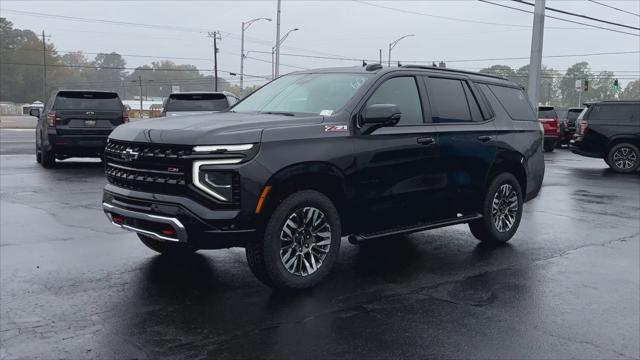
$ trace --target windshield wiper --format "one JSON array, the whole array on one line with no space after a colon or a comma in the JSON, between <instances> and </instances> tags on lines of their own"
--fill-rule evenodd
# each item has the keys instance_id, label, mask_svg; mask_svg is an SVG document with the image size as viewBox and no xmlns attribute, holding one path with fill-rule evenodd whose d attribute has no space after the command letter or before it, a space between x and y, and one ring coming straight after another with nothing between
<instances>
[{"instance_id":1,"label":"windshield wiper","mask_svg":"<svg viewBox=\"0 0 640 360\"><path fill-rule=\"evenodd\" d=\"M278 115L291 116L295 116L295 114L290 112L273 112L269 111L267 112L259 112L262 114Z\"/></svg>"}]
</instances>

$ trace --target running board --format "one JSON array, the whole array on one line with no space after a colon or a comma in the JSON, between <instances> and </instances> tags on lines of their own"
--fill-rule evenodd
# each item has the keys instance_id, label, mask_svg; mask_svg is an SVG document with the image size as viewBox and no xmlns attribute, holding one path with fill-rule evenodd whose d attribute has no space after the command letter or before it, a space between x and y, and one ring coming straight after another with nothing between
<instances>
[{"instance_id":1,"label":"running board","mask_svg":"<svg viewBox=\"0 0 640 360\"><path fill-rule=\"evenodd\" d=\"M413 233L437 228L466 223L473 220L481 219L483 216L478 213L475 214L462 216L456 218L443 220L430 223L424 223L419 225L406 227L397 228L366 234L353 234L348 237L349 242L353 244L358 244L364 241L388 236Z\"/></svg>"}]
</instances>

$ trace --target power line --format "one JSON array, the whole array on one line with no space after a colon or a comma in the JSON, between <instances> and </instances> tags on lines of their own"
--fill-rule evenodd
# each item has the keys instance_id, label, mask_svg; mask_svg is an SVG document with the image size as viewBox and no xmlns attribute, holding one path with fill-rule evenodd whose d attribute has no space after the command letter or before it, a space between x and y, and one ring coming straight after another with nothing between
<instances>
[{"instance_id":1,"label":"power line","mask_svg":"<svg viewBox=\"0 0 640 360\"><path fill-rule=\"evenodd\" d=\"M635 36L640 36L640 34L629 33L629 32L603 27L596 25L585 23L557 17L549 15L545 15L545 18L549 18L561 21L566 22L583 25L603 30L619 33ZM531 14L534 12L514 7L485 0L477 0L477 1L489 4L514 10Z\"/></svg>"},{"instance_id":2,"label":"power line","mask_svg":"<svg viewBox=\"0 0 640 360\"><path fill-rule=\"evenodd\" d=\"M593 21L604 23L611 25L628 28L634 30L640 30L640 28L614 22L597 18L592 17L585 15L571 12L559 9L549 7L545 7L546 10L548 10L576 17L578 17ZM536 5L523 0L511 0L511 1L532 6Z\"/></svg>"},{"instance_id":3,"label":"power line","mask_svg":"<svg viewBox=\"0 0 640 360\"><path fill-rule=\"evenodd\" d=\"M451 17L437 15L421 12L414 11L371 3L365 1L359 0L351 0L353 1L362 4L370 6L389 10L404 13L423 16L440 19L454 21L472 23L488 25L503 26L514 27L527 28L531 28L531 26L527 25L511 24L499 23L468 19Z\"/></svg>"},{"instance_id":4,"label":"power line","mask_svg":"<svg viewBox=\"0 0 640 360\"><path fill-rule=\"evenodd\" d=\"M622 9L597 1L593 0L587 0L589 1L596 4L610 8L621 12L640 17L640 14L638 14Z\"/></svg>"}]
</instances>

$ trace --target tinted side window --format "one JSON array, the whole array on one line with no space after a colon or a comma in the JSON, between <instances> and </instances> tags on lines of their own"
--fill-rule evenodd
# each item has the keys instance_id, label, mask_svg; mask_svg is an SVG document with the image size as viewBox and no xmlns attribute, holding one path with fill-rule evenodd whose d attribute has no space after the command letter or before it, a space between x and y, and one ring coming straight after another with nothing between
<instances>
[{"instance_id":1,"label":"tinted side window","mask_svg":"<svg viewBox=\"0 0 640 360\"><path fill-rule=\"evenodd\" d=\"M468 104L469 108L471 112L473 122L474 121L480 121L484 120L481 113L478 103L474 95L469 87L468 83L464 82L463 81L463 85Z\"/></svg>"},{"instance_id":2,"label":"tinted side window","mask_svg":"<svg viewBox=\"0 0 640 360\"><path fill-rule=\"evenodd\" d=\"M629 104L600 104L592 106L593 108L589 115L589 120L600 121L609 121L613 123L631 124L638 121L640 110L640 106Z\"/></svg>"},{"instance_id":3,"label":"tinted side window","mask_svg":"<svg viewBox=\"0 0 640 360\"><path fill-rule=\"evenodd\" d=\"M537 120L535 112L521 89L495 85L490 85L488 86L512 119L517 120Z\"/></svg>"},{"instance_id":4,"label":"tinted side window","mask_svg":"<svg viewBox=\"0 0 640 360\"><path fill-rule=\"evenodd\" d=\"M471 115L467 101L463 84L460 80L439 78L428 78L429 90L429 96L433 111L432 116L433 122L439 123L448 122L458 122L471 121Z\"/></svg>"},{"instance_id":5,"label":"tinted side window","mask_svg":"<svg viewBox=\"0 0 640 360\"><path fill-rule=\"evenodd\" d=\"M398 106L402 114L399 126L406 125L414 125L423 124L423 117L421 103L416 81L414 77L396 77L385 81L381 86L377 88L367 102L367 106L374 104L394 104Z\"/></svg>"}]
</instances>

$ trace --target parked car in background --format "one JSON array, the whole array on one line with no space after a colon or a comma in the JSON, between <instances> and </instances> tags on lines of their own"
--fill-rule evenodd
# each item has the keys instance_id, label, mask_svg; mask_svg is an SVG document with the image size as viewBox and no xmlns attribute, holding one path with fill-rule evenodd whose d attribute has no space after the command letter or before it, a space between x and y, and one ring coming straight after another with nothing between
<instances>
[{"instance_id":1,"label":"parked car in background","mask_svg":"<svg viewBox=\"0 0 640 360\"><path fill-rule=\"evenodd\" d=\"M575 107L567 109L565 114L559 123L560 133L557 145L559 146L564 145L569 145L570 140L572 139L576 131L576 121L584 108Z\"/></svg>"},{"instance_id":2,"label":"parked car in background","mask_svg":"<svg viewBox=\"0 0 640 360\"><path fill-rule=\"evenodd\" d=\"M603 101L591 105L584 113L578 125L578 129L575 138L571 141L570 150L579 155L604 159L611 169L617 172L624 173L636 172L640 165L640 101Z\"/></svg>"},{"instance_id":3,"label":"parked car in background","mask_svg":"<svg viewBox=\"0 0 640 360\"><path fill-rule=\"evenodd\" d=\"M224 91L222 92L190 92L174 93L170 94L164 104L163 115L165 116L192 115L210 113L222 111L232 106L240 100L237 96L229 92Z\"/></svg>"},{"instance_id":4,"label":"parked car in background","mask_svg":"<svg viewBox=\"0 0 640 360\"><path fill-rule=\"evenodd\" d=\"M543 127L544 135L544 152L552 152L555 148L559 138L560 132L558 116L553 106L538 106L538 119L541 123Z\"/></svg>"},{"instance_id":5,"label":"parked car in background","mask_svg":"<svg viewBox=\"0 0 640 360\"><path fill-rule=\"evenodd\" d=\"M54 166L56 159L60 160L71 157L101 157L107 142L107 138L113 129L120 125L129 121L128 115L117 93L88 90L60 90L54 92L48 100L42 113L37 109L32 109L30 115L38 117L38 121L36 129L36 161L46 168Z\"/></svg>"},{"instance_id":6,"label":"parked car in background","mask_svg":"<svg viewBox=\"0 0 640 360\"><path fill-rule=\"evenodd\" d=\"M304 71L284 75L257 90L228 111L202 116L184 116L177 121L159 120L132 123L113 132L107 146L105 171L108 182L104 189L103 208L111 223L137 233L143 244L158 253L178 255L196 250L244 246L249 266L258 279L275 288L298 289L312 287L325 277L337 260L342 237L347 235L352 243L361 243L375 238L467 223L473 235L482 242L503 243L511 239L518 229L524 204L538 195L544 175L543 136L533 107L519 85L496 76L422 66L384 67L374 64L368 66Z\"/></svg>"}]
</instances>

